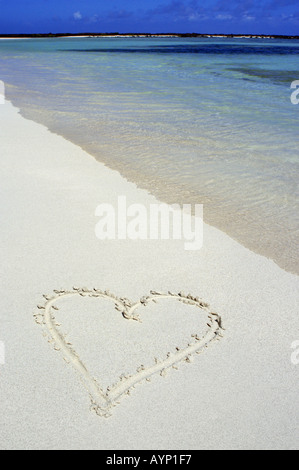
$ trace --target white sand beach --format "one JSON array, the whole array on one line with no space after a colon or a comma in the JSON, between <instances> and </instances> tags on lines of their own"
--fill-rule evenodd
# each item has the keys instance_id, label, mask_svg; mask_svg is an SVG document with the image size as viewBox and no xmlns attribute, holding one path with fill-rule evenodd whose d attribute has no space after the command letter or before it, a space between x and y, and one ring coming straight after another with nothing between
<instances>
[{"instance_id":1,"label":"white sand beach","mask_svg":"<svg viewBox=\"0 0 299 470\"><path fill-rule=\"evenodd\" d=\"M101 241L95 237L95 208L102 203L117 204L118 195L125 195L129 203L138 203L148 207L157 200L67 140L50 132L43 126L23 118L9 101L0 108L1 170L1 273L0 340L5 346L5 364L0 365L0 449L11 449L297 449L299 440L298 382L299 366L291 362L292 344L299 339L299 277L281 270L275 263L248 250L217 229L205 224L203 249L185 252L183 240L121 240ZM104 390L117 381L122 374L134 374L140 366L140 381L128 396L122 397L108 419L93 411L86 383L92 388L93 376ZM126 319L115 308L109 293L93 297L89 296L94 288L137 302L144 296L151 296L159 302L137 308L142 323ZM219 314L225 329L223 335L197 355L193 333L203 335L207 328L208 311ZM175 296L160 299L149 291L193 294L211 305L206 310L178 302ZM60 333L70 335L58 344L48 344L52 315L58 320ZM178 363L166 375L159 373L173 364L168 353L176 354L187 346L188 363ZM45 313L45 304L49 311L48 325L36 325L33 314ZM67 341L71 342L77 355L67 357ZM59 300L54 290L74 293ZM52 293L55 299L46 301L43 295ZM85 364L81 376L77 373L80 364ZM155 367L155 356L161 366Z\"/></svg>"}]
</instances>

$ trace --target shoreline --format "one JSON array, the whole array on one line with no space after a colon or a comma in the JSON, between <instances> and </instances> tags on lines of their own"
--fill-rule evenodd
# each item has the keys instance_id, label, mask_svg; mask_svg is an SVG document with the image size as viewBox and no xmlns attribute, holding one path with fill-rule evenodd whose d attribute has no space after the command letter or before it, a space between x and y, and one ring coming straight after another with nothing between
<instances>
[{"instance_id":1,"label":"shoreline","mask_svg":"<svg viewBox=\"0 0 299 470\"><path fill-rule=\"evenodd\" d=\"M45 126L49 131L62 137L76 145L93 157L95 161L118 173L127 181L135 185L141 190L145 191L154 198L169 205L177 203L177 199L172 196L177 192L177 187L173 186L173 191L165 193L163 184L160 180L154 186L146 180L145 175L135 171L133 166L130 167L115 159L108 159L94 151L94 149L85 144L76 136L70 133L67 133L49 126L44 117L40 115L38 119L34 120L36 116L28 115L26 108L20 108L19 111L24 118L31 120ZM287 245L283 239L279 251L275 243L275 239L274 232L267 231L267 243L259 245L259 238L246 237L244 233L239 233L236 227L231 228L234 221L234 214L230 212L229 217L230 223L223 219L214 209L206 208L205 213L207 224L218 229L232 239L254 253L274 262L278 267L287 272L294 275L299 276L298 267L295 259L289 257L285 254L284 249ZM194 206L202 199L195 194L192 200L185 201L184 197L180 197L180 204L189 203ZM14 103L14 97L10 101ZM14 106L18 107L17 102ZM205 203L203 202L204 207L206 207ZM271 232L274 235L270 236ZM253 223L254 219L250 221Z\"/></svg>"},{"instance_id":2,"label":"shoreline","mask_svg":"<svg viewBox=\"0 0 299 470\"><path fill-rule=\"evenodd\" d=\"M289 449L298 447L297 409L298 367L291 363L291 343L298 339L299 277L282 270L272 261L250 251L216 228L204 224L204 247L198 252L185 252L181 241L142 241L118 240L101 242L95 238L95 209L99 203L116 204L117 196L123 193L131 203L139 203L147 207L158 200L127 181L117 172L105 166L79 147L36 123L22 117L19 110L8 102L0 108L0 133L2 142L1 209L3 215L2 244L3 295L1 299L1 341L6 343L7 363L0 367L0 388L3 398L0 407L3 423L1 448L50 448L61 449L114 448L237 449L246 448ZM195 358L192 364L180 367L165 378L158 376L149 384L142 384L118 406L109 421L97 416L89 410L89 398L73 370L47 342L32 317L44 294L48 294L54 289L69 289L75 285L101 288L136 301L151 290L190 292L201 297L221 316L226 330L222 339ZM146 315L144 309L139 312L144 316L145 337L141 341L136 324L127 342L118 338L123 332L123 322L104 304L103 317L92 316L92 307L82 299L82 305L77 303L63 304L59 319L72 333L80 355L93 366L98 377L109 376L111 367L126 373L140 363L140 356L151 349L154 337L160 340L154 346L159 350L164 341L172 352L183 329L183 311L178 311L177 322L168 321L166 330L171 340L160 337L165 329L157 332L150 316L155 315L154 308ZM161 315L168 318L175 306L161 303ZM100 344L86 343L86 331L95 339L100 338ZM141 345L130 350L130 341ZM201 422L200 436L197 428Z\"/></svg>"}]
</instances>

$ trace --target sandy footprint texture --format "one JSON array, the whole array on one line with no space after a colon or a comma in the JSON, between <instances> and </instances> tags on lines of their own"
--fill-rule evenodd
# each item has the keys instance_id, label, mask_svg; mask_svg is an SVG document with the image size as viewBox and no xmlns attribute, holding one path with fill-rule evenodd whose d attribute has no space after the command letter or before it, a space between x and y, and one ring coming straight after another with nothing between
<instances>
[{"instance_id":1,"label":"sandy footprint texture","mask_svg":"<svg viewBox=\"0 0 299 470\"><path fill-rule=\"evenodd\" d=\"M200 354L215 341L222 339L224 329L220 315L211 311L208 304L198 297L181 292L177 294L171 292L165 293L152 291L135 303L126 298L119 298L108 290L93 289L73 287L73 290L55 290L49 295L44 295L45 303L37 306L38 311L34 315L36 323L44 328L43 334L50 344L52 344L55 350L60 352L66 363L72 365L79 376L89 394L91 402L91 409L99 416L107 417L111 416L113 408L119 404L121 398L130 395L137 384L149 382L154 374L165 376L167 371L173 368L177 369L180 362L190 362L195 354ZM63 299L76 297L76 296L108 300L112 302L115 308L122 316L125 321L132 322L141 322L141 318L137 311L141 307L163 300L175 300L189 306L198 307L200 315L206 315L207 328L204 334L196 333L192 334L190 341L184 348L177 347L174 353L167 352L165 359L154 358L153 364L148 366L140 365L134 374L121 374L118 381L104 390L97 379L92 375L72 345L67 339L65 333L61 330L62 325L58 322L56 317L59 310L57 303Z\"/></svg>"}]
</instances>

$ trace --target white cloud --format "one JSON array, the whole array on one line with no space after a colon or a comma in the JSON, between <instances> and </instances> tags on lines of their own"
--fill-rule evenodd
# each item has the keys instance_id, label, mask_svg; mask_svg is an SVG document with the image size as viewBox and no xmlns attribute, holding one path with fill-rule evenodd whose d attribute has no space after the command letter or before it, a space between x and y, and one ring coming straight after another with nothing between
<instances>
[{"instance_id":1,"label":"white cloud","mask_svg":"<svg viewBox=\"0 0 299 470\"><path fill-rule=\"evenodd\" d=\"M256 19L255 17L247 14L243 15L243 20L246 21L255 21Z\"/></svg>"},{"instance_id":2,"label":"white cloud","mask_svg":"<svg viewBox=\"0 0 299 470\"><path fill-rule=\"evenodd\" d=\"M198 12L193 12L195 13L191 13L188 18L189 21L203 21L208 19L210 18L206 15L197 13Z\"/></svg>"},{"instance_id":3,"label":"white cloud","mask_svg":"<svg viewBox=\"0 0 299 470\"><path fill-rule=\"evenodd\" d=\"M81 20L83 17L80 11L78 11L74 13L73 16L75 20Z\"/></svg>"},{"instance_id":4,"label":"white cloud","mask_svg":"<svg viewBox=\"0 0 299 470\"><path fill-rule=\"evenodd\" d=\"M233 18L233 16L229 14L218 14L216 17L217 20L232 20Z\"/></svg>"},{"instance_id":5,"label":"white cloud","mask_svg":"<svg viewBox=\"0 0 299 470\"><path fill-rule=\"evenodd\" d=\"M97 14L93 15L93 16L89 18L89 22L91 23L95 23L99 22L99 16Z\"/></svg>"}]
</instances>

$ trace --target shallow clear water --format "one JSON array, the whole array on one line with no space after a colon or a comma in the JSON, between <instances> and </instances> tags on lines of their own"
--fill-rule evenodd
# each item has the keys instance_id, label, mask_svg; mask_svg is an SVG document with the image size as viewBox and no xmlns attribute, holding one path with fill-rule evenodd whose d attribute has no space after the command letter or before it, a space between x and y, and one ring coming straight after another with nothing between
<instances>
[{"instance_id":1,"label":"shallow clear water","mask_svg":"<svg viewBox=\"0 0 299 470\"><path fill-rule=\"evenodd\" d=\"M0 41L0 79L5 82L7 98L20 107L23 115L46 125L52 130L80 145L109 166L117 169L130 180L149 190L163 200L173 203L204 203L205 220L225 231L248 247L275 260L282 268L299 273L299 190L298 186L299 166L299 145L298 128L299 106L291 105L291 82L299 79L299 41L264 39L190 39L73 38L67 39L16 40Z\"/></svg>"}]
</instances>

